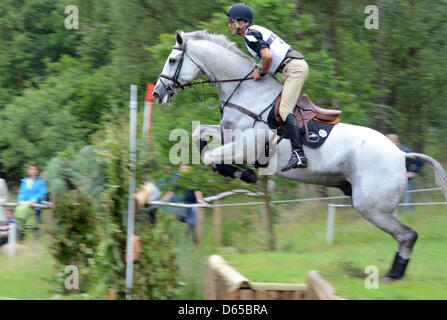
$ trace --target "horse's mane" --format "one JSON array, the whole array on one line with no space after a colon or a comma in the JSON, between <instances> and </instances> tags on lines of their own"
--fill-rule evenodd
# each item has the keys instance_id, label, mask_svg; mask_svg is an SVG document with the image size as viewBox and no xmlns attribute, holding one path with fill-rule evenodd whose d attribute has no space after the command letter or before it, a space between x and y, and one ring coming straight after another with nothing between
<instances>
[{"instance_id":1,"label":"horse's mane","mask_svg":"<svg viewBox=\"0 0 447 320\"><path fill-rule=\"evenodd\" d=\"M196 40L206 40L214 43L222 47L227 49L245 59L251 64L253 64L253 60L247 55L240 50L235 43L227 39L226 35L211 33L206 30L192 31L194 32L185 33L182 35L185 40L191 39Z\"/></svg>"}]
</instances>

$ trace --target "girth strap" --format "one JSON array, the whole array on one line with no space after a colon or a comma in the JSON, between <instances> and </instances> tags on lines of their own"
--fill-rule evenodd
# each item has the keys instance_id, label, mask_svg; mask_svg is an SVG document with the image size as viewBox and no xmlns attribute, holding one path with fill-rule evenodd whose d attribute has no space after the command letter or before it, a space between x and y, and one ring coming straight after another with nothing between
<instances>
[{"instance_id":1,"label":"girth strap","mask_svg":"<svg viewBox=\"0 0 447 320\"><path fill-rule=\"evenodd\" d=\"M259 114L257 114L241 106L231 102L227 102L226 106L239 111L240 112L254 119L253 128L255 124L255 123L259 121L264 122L265 124L269 124L267 122L262 119L262 115L274 105L272 104L267 107Z\"/></svg>"}]
</instances>

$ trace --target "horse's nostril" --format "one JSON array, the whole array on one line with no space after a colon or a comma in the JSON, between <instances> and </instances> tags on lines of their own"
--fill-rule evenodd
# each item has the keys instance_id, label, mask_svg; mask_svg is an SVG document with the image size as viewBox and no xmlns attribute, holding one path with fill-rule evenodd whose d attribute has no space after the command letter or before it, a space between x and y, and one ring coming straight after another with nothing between
<instances>
[{"instance_id":1,"label":"horse's nostril","mask_svg":"<svg viewBox=\"0 0 447 320\"><path fill-rule=\"evenodd\" d=\"M158 93L154 91L153 93L153 97L158 100L159 98L159 94Z\"/></svg>"}]
</instances>

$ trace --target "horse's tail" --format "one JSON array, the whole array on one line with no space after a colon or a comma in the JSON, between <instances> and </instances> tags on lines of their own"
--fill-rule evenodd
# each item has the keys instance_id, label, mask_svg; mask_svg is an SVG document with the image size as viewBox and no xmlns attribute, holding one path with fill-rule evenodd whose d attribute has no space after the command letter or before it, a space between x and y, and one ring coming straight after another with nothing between
<instances>
[{"instance_id":1,"label":"horse's tail","mask_svg":"<svg viewBox=\"0 0 447 320\"><path fill-rule=\"evenodd\" d=\"M445 170L443 168L440 163L431 157L424 154L416 153L405 153L406 159L411 160L420 160L427 163L434 169L435 175L436 183L442 190L447 200L447 174Z\"/></svg>"}]
</instances>

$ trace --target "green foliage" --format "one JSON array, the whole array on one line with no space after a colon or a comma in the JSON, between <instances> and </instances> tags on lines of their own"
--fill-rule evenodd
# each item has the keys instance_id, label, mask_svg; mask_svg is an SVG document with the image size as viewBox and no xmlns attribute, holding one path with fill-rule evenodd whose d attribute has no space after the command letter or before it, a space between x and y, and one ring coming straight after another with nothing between
<instances>
[{"instance_id":1,"label":"green foliage","mask_svg":"<svg viewBox=\"0 0 447 320\"><path fill-rule=\"evenodd\" d=\"M88 197L98 209L101 205L101 195L104 189L105 177L104 168L99 158L98 149L93 146L89 145L76 152L73 149L67 148L56 157L50 160L45 170L41 175L43 179L49 182L48 188L48 192L52 194L56 198L63 195L70 190L78 190L83 196Z\"/></svg>"},{"instance_id":2,"label":"green foliage","mask_svg":"<svg viewBox=\"0 0 447 320\"><path fill-rule=\"evenodd\" d=\"M91 258L93 258L100 239L97 231L98 225L102 224L101 218L91 204L88 198L75 191L71 191L64 194L56 199L54 210L55 214L55 229L49 231L52 239L51 248L51 252L58 263L62 266L76 265L80 273L81 290L86 290L88 281L91 276L89 269L89 263Z\"/></svg>"},{"instance_id":3,"label":"green foliage","mask_svg":"<svg viewBox=\"0 0 447 320\"><path fill-rule=\"evenodd\" d=\"M21 94L25 88L37 85L46 72L45 60L56 61L64 54L75 54L76 35L63 28L64 18L64 9L58 5L58 1L50 0L31 0L25 1L5 0L0 3L0 55L0 107L11 101L15 94Z\"/></svg>"},{"instance_id":4,"label":"green foliage","mask_svg":"<svg viewBox=\"0 0 447 320\"><path fill-rule=\"evenodd\" d=\"M124 297L125 275L125 264L123 260L123 255L121 235L122 231L119 226L110 223L104 226L104 235L96 249L94 257L90 261L91 268L90 269L93 278L91 291L95 296L103 297L111 290L115 290L120 293L120 297Z\"/></svg>"},{"instance_id":5,"label":"green foliage","mask_svg":"<svg viewBox=\"0 0 447 320\"><path fill-rule=\"evenodd\" d=\"M129 164L127 112L129 84L138 84L140 102L143 98L146 82L155 82L175 41L175 31L204 29L225 35L247 53L243 39L230 33L222 7L228 8L235 1L223 0L199 3L195 0L18 0L1 0L0 6L0 173L13 185L22 177L25 164L34 161L47 168L42 176L49 182L50 192L60 201L58 227L62 232L55 236L58 260L82 264L84 272L90 272L90 288L101 295L114 288L123 296L124 276L125 220L128 200ZM447 157L445 128L447 123L446 93L447 71L446 39L447 35L446 2L442 0L404 1L383 0L377 5L381 8L379 30L368 30L364 27L366 0L306 0L298 1L276 0L248 0L255 13L255 23L271 29L304 55L310 67L310 74L303 90L318 104L324 107L338 107L343 110L342 121L400 133L403 144L441 159ZM137 183L168 177L179 168L169 163L169 151L178 141L169 137L173 129L184 129L191 138L193 120L205 124L218 124L221 116L217 109L205 108L221 104L213 86L204 86L179 93L170 104L154 106L151 145L139 140ZM171 221L163 220L155 228L145 225L139 230L144 246L136 275L139 297L168 298L175 295L176 269L172 252ZM193 166L178 182L178 189L198 184L206 196L230 189L258 189L233 179L221 177L202 165ZM80 30L64 29L66 5L78 5L80 14ZM296 197L296 183L276 178L279 198ZM257 214L242 221L226 235L251 233ZM82 214L86 216L82 223L93 222L91 226L74 225ZM75 198L84 205L81 209L68 202ZM161 279L161 287L154 288L152 278ZM71 227L77 236L74 240L69 238ZM92 251L81 250L81 244L87 244ZM190 156L195 146L189 144ZM77 250L70 261L68 255Z\"/></svg>"},{"instance_id":6,"label":"green foliage","mask_svg":"<svg viewBox=\"0 0 447 320\"><path fill-rule=\"evenodd\" d=\"M56 229L51 234L53 240L52 251L57 261L62 265L77 265L84 280L83 290L101 297L105 296L109 290L116 290L122 299L125 291L124 283L125 273L124 253L126 246L126 223L128 199L128 188L130 171L128 146L129 136L129 128L126 119L124 123L117 122L108 126L105 132L99 133L94 139L97 143L93 146L87 146L75 153L68 150L52 160L43 175L48 180L49 190L55 191L56 203L54 210L56 218ZM137 225L136 234L140 236L143 246L141 254L135 265L135 296L144 299L159 299L172 297L176 292L178 272L173 246L176 241L172 226L174 218L161 215L156 226L148 226L144 221ZM147 144L142 141L140 145L140 159L138 163L136 179L138 186L152 170L153 159L148 151Z\"/></svg>"},{"instance_id":7,"label":"green foliage","mask_svg":"<svg viewBox=\"0 0 447 320\"><path fill-rule=\"evenodd\" d=\"M71 144L76 148L91 142L90 137L106 123L118 119L127 105L129 83L138 84L142 98L146 82L155 82L174 41L174 31L204 29L226 35L247 53L242 39L230 33L222 8L227 8L234 2L225 0L200 4L192 0L144 1L41 0L7 1L0 3L0 32L3 45L0 50L0 117L4 125L0 126L0 168L8 180L17 181L26 162L35 161L43 164ZM411 2L381 1L380 30L368 30L364 27L366 0L332 0L329 4L323 1L252 0L247 3L254 9L255 23L270 28L305 55L311 71L304 89L318 104L328 107L338 106L343 110L342 121L378 128L384 122L386 131L395 131L405 136L404 142L419 151L426 149L436 156L445 157L445 112L445 58L446 27L445 22L445 2L440 0ZM182 128L191 133L191 120L199 120L203 123L218 123L221 114L203 107L219 104L214 88L210 85L199 88L200 100L194 90L186 90L177 96L169 106L156 106L154 117L154 150L164 159L172 144L167 137L172 128ZM64 8L69 4L78 6L80 13L80 30L68 30L63 27L65 19ZM380 76L385 82L383 89L378 85Z\"/></svg>"},{"instance_id":8,"label":"green foliage","mask_svg":"<svg viewBox=\"0 0 447 320\"><path fill-rule=\"evenodd\" d=\"M44 164L58 152L68 147L74 147L84 144L88 136L98 128L98 121L105 106L105 99L99 98L106 96L107 87L100 85L104 82L97 73L89 74L89 66L75 59L65 56L59 62L50 64L50 71L52 75L43 82L38 89L27 89L23 95L16 98L4 108L0 114L1 120L4 124L0 128L0 147L2 151L0 155L0 164L8 173L8 178L18 180L26 163L33 162Z\"/></svg>"},{"instance_id":9,"label":"green foliage","mask_svg":"<svg viewBox=\"0 0 447 320\"><path fill-rule=\"evenodd\" d=\"M138 222L136 232L140 237L142 245L142 250L134 266L134 280L133 295L134 299L171 299L176 297L179 285L179 267L177 261L177 257L174 251L175 247L178 243L178 228L175 227L175 217L172 215L166 215L160 212L157 216L157 223L154 225L149 225L145 223Z\"/></svg>"}]
</instances>

